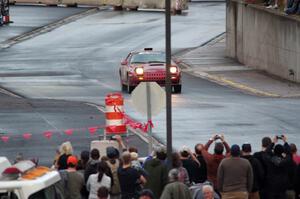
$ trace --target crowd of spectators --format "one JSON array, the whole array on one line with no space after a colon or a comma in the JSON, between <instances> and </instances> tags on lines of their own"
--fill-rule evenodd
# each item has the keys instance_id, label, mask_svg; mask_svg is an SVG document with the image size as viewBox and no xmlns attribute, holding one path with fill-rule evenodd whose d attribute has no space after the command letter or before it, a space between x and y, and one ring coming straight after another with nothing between
<instances>
[{"instance_id":1,"label":"crowd of spectators","mask_svg":"<svg viewBox=\"0 0 300 199\"><path fill-rule=\"evenodd\" d=\"M100 154L97 149L82 152L79 159L73 154L71 143L63 143L60 149L60 154L55 158L54 166L61 173L66 199L192 199L300 199L300 157L297 153L297 148L295 144L288 144L286 136L264 137L261 144L262 148L259 152L252 153L251 143L245 143L241 145L234 144L230 147L223 135L215 135L205 144L199 143L195 145L194 152L187 147L182 147L179 151L172 154L172 165L168 162L166 150L164 146L155 147L154 153L150 154L142 163L138 159L138 149L134 147L117 149L113 147L107 147L105 156ZM122 143L121 137L117 137L117 142ZM213 153L209 148L214 143Z\"/></svg>"},{"instance_id":2,"label":"crowd of spectators","mask_svg":"<svg viewBox=\"0 0 300 199\"><path fill-rule=\"evenodd\" d=\"M270 9L276 9L280 11L278 12L282 12L282 11L287 15L295 14L298 15L300 14L300 0L264 0L262 4L261 1L251 0L245 0L246 3L249 4L257 3L259 5L263 5L265 8Z\"/></svg>"}]
</instances>

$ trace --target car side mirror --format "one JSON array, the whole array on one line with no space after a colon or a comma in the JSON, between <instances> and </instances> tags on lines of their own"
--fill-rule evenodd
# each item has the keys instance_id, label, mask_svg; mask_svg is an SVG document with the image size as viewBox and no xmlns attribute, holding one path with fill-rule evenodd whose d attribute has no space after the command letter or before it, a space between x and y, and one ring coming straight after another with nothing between
<instances>
[{"instance_id":1,"label":"car side mirror","mask_svg":"<svg viewBox=\"0 0 300 199\"><path fill-rule=\"evenodd\" d=\"M125 60L124 59L121 63L121 65L127 65L129 63Z\"/></svg>"}]
</instances>

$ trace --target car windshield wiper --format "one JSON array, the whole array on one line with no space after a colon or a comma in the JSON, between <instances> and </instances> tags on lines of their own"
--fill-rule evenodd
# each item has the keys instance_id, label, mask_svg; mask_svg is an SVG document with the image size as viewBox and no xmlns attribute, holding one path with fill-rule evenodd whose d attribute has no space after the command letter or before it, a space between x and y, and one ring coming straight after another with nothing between
<instances>
[{"instance_id":1,"label":"car windshield wiper","mask_svg":"<svg viewBox=\"0 0 300 199\"><path fill-rule=\"evenodd\" d=\"M140 62L136 61L138 62L131 62L131 64L144 64L148 62Z\"/></svg>"},{"instance_id":2,"label":"car windshield wiper","mask_svg":"<svg viewBox=\"0 0 300 199\"><path fill-rule=\"evenodd\" d=\"M165 61L150 61L147 63L165 63Z\"/></svg>"}]
</instances>

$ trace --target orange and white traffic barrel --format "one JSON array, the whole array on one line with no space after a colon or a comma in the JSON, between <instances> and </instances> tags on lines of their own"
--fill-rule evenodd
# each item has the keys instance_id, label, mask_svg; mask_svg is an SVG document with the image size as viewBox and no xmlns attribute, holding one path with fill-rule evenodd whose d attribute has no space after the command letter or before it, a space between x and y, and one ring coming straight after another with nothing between
<instances>
[{"instance_id":1,"label":"orange and white traffic barrel","mask_svg":"<svg viewBox=\"0 0 300 199\"><path fill-rule=\"evenodd\" d=\"M111 93L106 96L105 100L106 110L105 117L106 115L106 124L105 133L108 134L123 134L127 133L126 123L125 125L124 122L124 107L123 109L124 104L124 100L123 96L119 93Z\"/></svg>"}]
</instances>

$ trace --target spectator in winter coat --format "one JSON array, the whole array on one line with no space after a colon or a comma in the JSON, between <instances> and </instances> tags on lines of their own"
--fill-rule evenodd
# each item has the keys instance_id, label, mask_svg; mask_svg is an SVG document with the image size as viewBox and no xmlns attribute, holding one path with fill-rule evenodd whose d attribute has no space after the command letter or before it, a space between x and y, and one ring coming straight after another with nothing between
<instances>
[{"instance_id":1,"label":"spectator in winter coat","mask_svg":"<svg viewBox=\"0 0 300 199\"><path fill-rule=\"evenodd\" d=\"M263 168L264 172L264 176L262 181L261 182L260 190L259 191L260 199L268 199L266 195L265 184L265 182L267 174L267 164L263 158L266 153L266 149L267 149L270 144L271 146L272 141L270 137L263 137L262 140L261 144L262 148L261 151L257 152L253 154L254 158L256 158L261 164Z\"/></svg>"},{"instance_id":2,"label":"spectator in winter coat","mask_svg":"<svg viewBox=\"0 0 300 199\"><path fill-rule=\"evenodd\" d=\"M78 166L77 164L76 170L82 174L84 177L84 173L88 162L89 161L90 153L89 151L82 151L81 154L80 160L78 162ZM87 199L89 195L89 192L87 190L85 184L81 191L82 199Z\"/></svg>"},{"instance_id":3,"label":"spectator in winter coat","mask_svg":"<svg viewBox=\"0 0 300 199\"><path fill-rule=\"evenodd\" d=\"M182 164L183 167L187 170L189 177L189 179L190 183L194 183L196 181L195 179L196 175L196 171L200 166L200 164L195 156L188 147L184 146L180 151L180 157Z\"/></svg>"},{"instance_id":4,"label":"spectator in winter coat","mask_svg":"<svg viewBox=\"0 0 300 199\"><path fill-rule=\"evenodd\" d=\"M284 143L284 146L280 144L275 145L278 141L278 139L276 135L273 139L273 143L267 148L266 153L264 156L264 159L267 164L267 169L268 171L266 181L265 180L266 186L267 198L270 199L285 199L286 197L286 192L288 188L289 184L288 170L289 170L292 161L292 157L290 153L290 148L287 142L287 138L283 135L282 139Z\"/></svg>"},{"instance_id":5,"label":"spectator in winter coat","mask_svg":"<svg viewBox=\"0 0 300 199\"><path fill-rule=\"evenodd\" d=\"M195 183L202 183L206 181L207 179L207 166L204 158L201 152L203 147L203 145L201 144L196 144L195 147L195 151L196 157L198 161L200 164L200 166L196 169L195 173L195 177L194 179Z\"/></svg>"},{"instance_id":6,"label":"spectator in winter coat","mask_svg":"<svg viewBox=\"0 0 300 199\"><path fill-rule=\"evenodd\" d=\"M219 198L214 192L214 190L212 186L210 185L203 185L202 189L203 199L219 199Z\"/></svg>"},{"instance_id":7,"label":"spectator in winter coat","mask_svg":"<svg viewBox=\"0 0 300 199\"><path fill-rule=\"evenodd\" d=\"M179 174L179 178L178 180L183 183L187 185L188 186L190 185L189 176L187 170L182 166L182 162L180 158L180 155L176 152L175 151L172 155L172 168L174 168L178 169Z\"/></svg>"},{"instance_id":8,"label":"spectator in winter coat","mask_svg":"<svg viewBox=\"0 0 300 199\"><path fill-rule=\"evenodd\" d=\"M155 152L156 156L156 157L152 159L145 162L144 167L144 168L148 174L147 181L148 182L144 185L146 189L150 189L154 194L156 198L160 198L162 192L164 188L168 181L168 170L167 166L165 162L167 156L165 147L161 146L163 147L157 147Z\"/></svg>"},{"instance_id":9,"label":"spectator in winter coat","mask_svg":"<svg viewBox=\"0 0 300 199\"><path fill-rule=\"evenodd\" d=\"M251 155L251 150L252 152L251 145L252 144L243 144L242 147L242 156L240 157L247 159L250 163L252 167L253 173L253 184L251 192L250 191L248 199L259 199L259 193L260 187L264 177L264 171L262 166L260 162L255 158Z\"/></svg>"},{"instance_id":10,"label":"spectator in winter coat","mask_svg":"<svg viewBox=\"0 0 300 199\"><path fill-rule=\"evenodd\" d=\"M72 155L73 153L73 149L71 144L72 143L68 141L63 143L61 144L63 145L61 145L59 150L60 154L56 163L56 168L59 170L63 170L68 168L67 161L68 157Z\"/></svg>"},{"instance_id":11,"label":"spectator in winter coat","mask_svg":"<svg viewBox=\"0 0 300 199\"><path fill-rule=\"evenodd\" d=\"M81 199L81 195L80 191L83 187L84 183L84 179L82 174L76 171L76 167L78 163L76 156L69 156L67 160L67 163L68 167L66 171L67 173L67 182L66 186L67 192L68 193L66 199Z\"/></svg>"},{"instance_id":12,"label":"spectator in winter coat","mask_svg":"<svg viewBox=\"0 0 300 199\"><path fill-rule=\"evenodd\" d=\"M85 150L81 152L80 159L78 162L77 168L76 168L79 172L79 170L83 170L84 171L89 160L90 154L90 152Z\"/></svg>"},{"instance_id":13,"label":"spectator in winter coat","mask_svg":"<svg viewBox=\"0 0 300 199\"><path fill-rule=\"evenodd\" d=\"M300 12L300 7L299 5L300 1L298 0L286 0L285 4L286 6L285 10L284 8L286 14L299 14Z\"/></svg>"},{"instance_id":14,"label":"spectator in winter coat","mask_svg":"<svg viewBox=\"0 0 300 199\"><path fill-rule=\"evenodd\" d=\"M138 153L134 152L130 152L131 158L131 164L133 168L134 168L142 174L140 175L144 175L142 176L146 177L149 175L147 173L142 166L139 160L138 159Z\"/></svg>"},{"instance_id":15,"label":"spectator in winter coat","mask_svg":"<svg viewBox=\"0 0 300 199\"><path fill-rule=\"evenodd\" d=\"M130 199L134 198L134 199L138 198L137 187L140 185L136 182L140 181L140 183L144 184L146 183L146 179L135 169L131 167L131 157L130 153L126 151L122 155L123 166L118 169L118 178L120 183L121 191L121 198L124 199Z\"/></svg>"},{"instance_id":16,"label":"spectator in winter coat","mask_svg":"<svg viewBox=\"0 0 300 199\"><path fill-rule=\"evenodd\" d=\"M295 144L293 143L290 144L291 151L292 157L293 155L293 160L297 165L300 164L300 155L297 154L297 148Z\"/></svg>"},{"instance_id":17,"label":"spectator in winter coat","mask_svg":"<svg viewBox=\"0 0 300 199\"><path fill-rule=\"evenodd\" d=\"M208 181L212 182L215 189L217 189L217 173L220 162L227 156L229 156L230 152L230 148L226 141L225 142L224 136L223 136L216 135L209 139L209 140L203 148L202 148L201 152L207 164L207 175ZM221 142L216 142L215 145L214 150L214 154L209 153L208 151L211 144L217 140L221 140ZM226 155L223 155L224 148L225 146L226 151Z\"/></svg>"},{"instance_id":18,"label":"spectator in winter coat","mask_svg":"<svg viewBox=\"0 0 300 199\"><path fill-rule=\"evenodd\" d=\"M207 181L203 182L205 183L201 183L195 184L189 187L189 189L191 193L193 199L205 199L209 198L216 199L220 199L220 197L218 193L214 191L214 189L211 182Z\"/></svg>"},{"instance_id":19,"label":"spectator in winter coat","mask_svg":"<svg viewBox=\"0 0 300 199\"><path fill-rule=\"evenodd\" d=\"M300 164L298 164L297 167L295 177L295 187L296 195L296 199L300 199Z\"/></svg>"},{"instance_id":20,"label":"spectator in winter coat","mask_svg":"<svg viewBox=\"0 0 300 199\"><path fill-rule=\"evenodd\" d=\"M91 153L90 154L91 157L86 166L86 168L84 172L84 177L86 183L88 179L91 174L93 174L97 173L98 164L100 161L100 154L98 149L92 149Z\"/></svg>"},{"instance_id":21,"label":"spectator in winter coat","mask_svg":"<svg viewBox=\"0 0 300 199\"><path fill-rule=\"evenodd\" d=\"M286 199L295 199L296 197L296 187L295 182L296 178L295 173L296 175L297 166L296 162L293 161L293 155L290 148L288 152L286 152L287 149L285 148L285 152L286 154L290 154L291 158L291 161L289 162L287 170L288 170L288 181L286 195Z\"/></svg>"},{"instance_id":22,"label":"spectator in winter coat","mask_svg":"<svg viewBox=\"0 0 300 199\"><path fill-rule=\"evenodd\" d=\"M120 184L118 176L118 169L120 165L119 154L119 150L113 147L108 147L106 148L106 152L108 159L107 161L106 161L111 171L112 175L112 185L110 191L110 199L120 199L121 197L121 191Z\"/></svg>"},{"instance_id":23,"label":"spectator in winter coat","mask_svg":"<svg viewBox=\"0 0 300 199\"><path fill-rule=\"evenodd\" d=\"M166 185L160 198L161 199L192 199L191 194L187 186L178 180L179 178L179 173L178 169L171 169L168 175L169 177L169 184Z\"/></svg>"},{"instance_id":24,"label":"spectator in winter coat","mask_svg":"<svg viewBox=\"0 0 300 199\"><path fill-rule=\"evenodd\" d=\"M219 166L218 171L218 189L222 195L222 199L248 199L248 193L252 191L253 178L253 174L251 165L248 160L243 159L245 158L240 158L240 147L237 145L232 145L231 150L231 157L223 159Z\"/></svg>"},{"instance_id":25,"label":"spectator in winter coat","mask_svg":"<svg viewBox=\"0 0 300 199\"><path fill-rule=\"evenodd\" d=\"M105 187L108 189L112 188L111 187L111 178L105 174L108 166L106 162L103 161L98 164L98 171L96 174L92 174L90 175L86 184L87 189L89 192L89 199L97 199L97 192L100 187Z\"/></svg>"}]
</instances>

